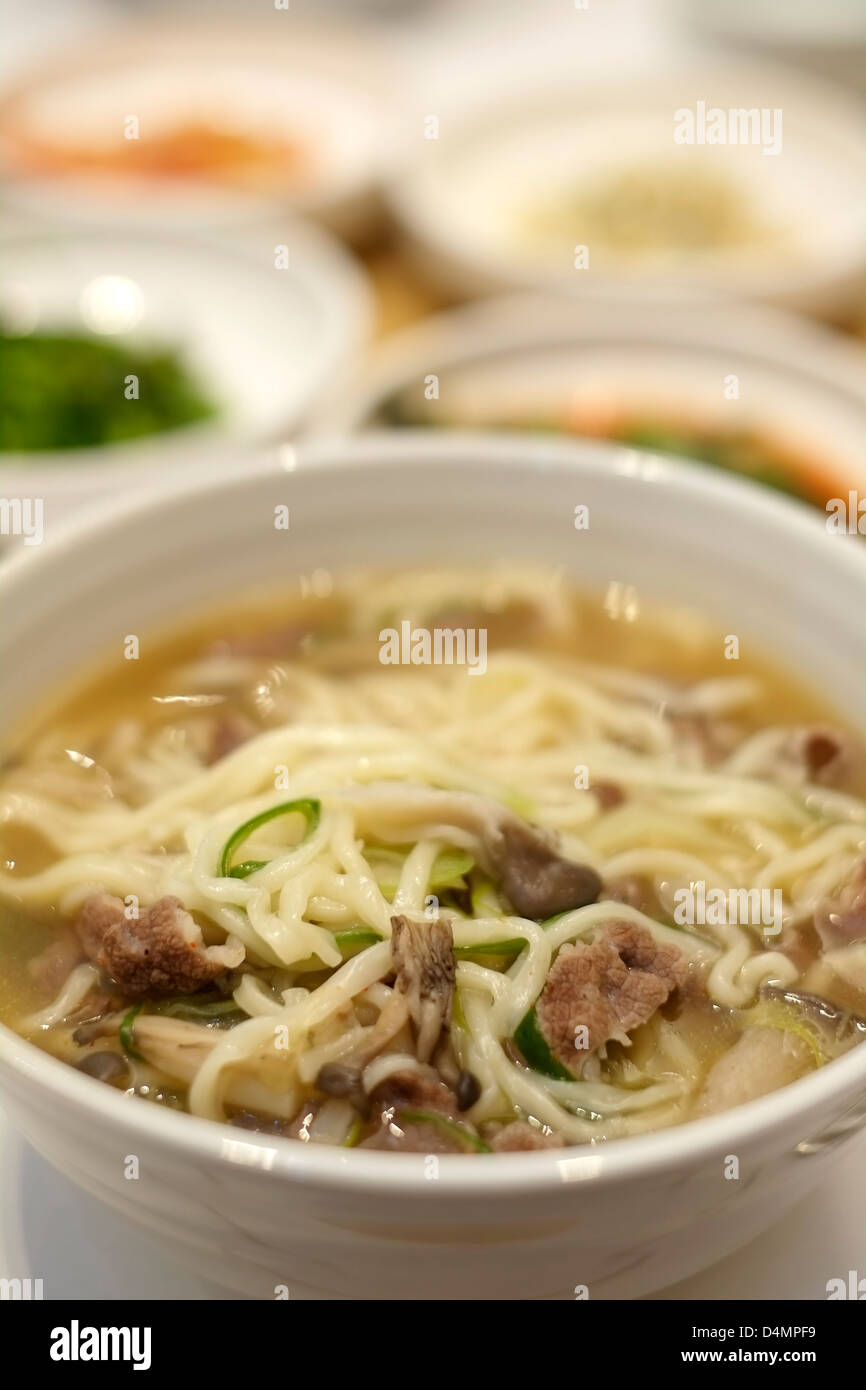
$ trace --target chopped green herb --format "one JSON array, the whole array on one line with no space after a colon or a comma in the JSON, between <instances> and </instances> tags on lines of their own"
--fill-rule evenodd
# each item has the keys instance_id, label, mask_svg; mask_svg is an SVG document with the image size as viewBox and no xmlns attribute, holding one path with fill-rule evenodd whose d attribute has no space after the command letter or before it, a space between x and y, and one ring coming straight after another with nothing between
<instances>
[{"instance_id":1,"label":"chopped green herb","mask_svg":"<svg viewBox=\"0 0 866 1390\"><path fill-rule=\"evenodd\" d=\"M10 335L0 330L0 451L64 450L114 444L212 418L216 410L192 381L176 352L69 334ZM123 392L129 375L138 378L138 398L128 400Z\"/></svg>"}]
</instances>

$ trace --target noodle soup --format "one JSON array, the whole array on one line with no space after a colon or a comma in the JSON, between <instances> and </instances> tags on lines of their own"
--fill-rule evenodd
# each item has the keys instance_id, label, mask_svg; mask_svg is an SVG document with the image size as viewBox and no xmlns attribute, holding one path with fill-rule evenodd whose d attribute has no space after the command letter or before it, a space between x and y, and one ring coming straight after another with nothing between
<instances>
[{"instance_id":1,"label":"noodle soup","mask_svg":"<svg viewBox=\"0 0 866 1390\"><path fill-rule=\"evenodd\" d=\"M0 778L3 841L0 1018L53 1055L133 1097L303 1142L417 1152L484 1154L607 1140L708 1115L770 1092L828 1063L866 1037L866 787L857 739L808 693L691 615L646 613L628 591L597 600L573 593L558 573L510 568L364 573L336 584L326 575L312 595L258 594L159 638L126 636L98 671L20 731ZM467 660L483 633L484 665Z\"/></svg>"}]
</instances>

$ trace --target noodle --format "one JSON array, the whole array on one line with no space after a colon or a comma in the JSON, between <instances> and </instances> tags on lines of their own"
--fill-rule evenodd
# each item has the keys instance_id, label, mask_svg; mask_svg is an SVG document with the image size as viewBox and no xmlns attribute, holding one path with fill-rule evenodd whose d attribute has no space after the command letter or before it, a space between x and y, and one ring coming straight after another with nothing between
<instances>
[{"instance_id":1,"label":"noodle","mask_svg":"<svg viewBox=\"0 0 866 1390\"><path fill-rule=\"evenodd\" d=\"M774 772L791 740L788 727L751 727L763 688L756 675L708 676L685 686L644 672L575 659L557 648L575 624L573 602L559 576L423 571L414 575L361 581L353 588L344 654L324 648L320 664L263 662L250 655L184 653L169 671L170 689L218 692L162 704L102 728L82 717L62 757L50 732L42 732L0 784L0 814L7 832L30 835L41 850L28 864L0 870L0 895L33 916L54 912L71 919L95 893L149 907L176 898L205 931L205 942L239 941L246 958L227 995L241 1019L221 1031L196 1023L202 1044L146 1009L149 1061L188 1084L184 1103L197 1115L223 1120L238 1106L290 1118L323 1070L358 1056L367 1092L401 1077L431 1078L431 1063L415 1055L394 975L397 919L446 920L457 958L452 1066L478 1081L468 1114L476 1127L522 1117L575 1143L684 1120L713 1056L662 1017L643 1025L656 1039L652 1064L631 1060L627 1041L598 1048L575 1080L525 1066L511 1045L522 1020L538 1006L557 958L601 940L612 918L703 982L707 1038L718 1012L755 1010L767 985L785 990L800 981L801 969L780 939L766 949L758 925L708 921L682 930L674 918L682 891L781 890L784 930L813 919L823 903L855 878L866 851L866 804L856 795ZM529 606L551 649L526 644L492 651L483 681L452 668L412 669L353 664L349 654L395 612L415 623L446 609L456 593L499 614ZM510 909L480 824L510 814L557 838L561 854L611 886L623 882L649 896L638 907L609 893L544 922ZM57 1028L68 1053L72 1023L101 978L93 964L78 964L52 1002L16 1024L27 1033ZM253 735L209 765L200 749L225 700L245 701ZM265 813L315 801L316 819L300 834L296 816L272 815L251 831L241 851L253 870L227 872L222 856L230 836ZM711 754L694 738L733 728L736 741ZM469 867L444 880L446 906L435 876L448 856ZM600 807L594 787L613 786L615 804ZM72 752L98 747L99 759ZM366 1056L388 1034L385 1050Z\"/></svg>"}]
</instances>

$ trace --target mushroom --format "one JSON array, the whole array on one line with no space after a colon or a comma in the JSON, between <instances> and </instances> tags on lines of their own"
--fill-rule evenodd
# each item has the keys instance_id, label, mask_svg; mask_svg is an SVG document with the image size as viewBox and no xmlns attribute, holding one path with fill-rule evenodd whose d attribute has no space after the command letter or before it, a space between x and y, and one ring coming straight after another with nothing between
<instances>
[{"instance_id":1,"label":"mushroom","mask_svg":"<svg viewBox=\"0 0 866 1390\"><path fill-rule=\"evenodd\" d=\"M98 1080L119 1087L125 1087L129 1082L130 1070L127 1060L117 1052L106 1050L97 1050L87 1054L76 1063L77 1069Z\"/></svg>"},{"instance_id":2,"label":"mushroom","mask_svg":"<svg viewBox=\"0 0 866 1390\"><path fill-rule=\"evenodd\" d=\"M397 915L391 918L392 934L392 954L396 975L395 991L405 1000L415 1031L416 1053L420 1061L428 1062L442 1032L449 1027L456 976L456 964L451 927L443 918L415 921L406 916Z\"/></svg>"},{"instance_id":3,"label":"mushroom","mask_svg":"<svg viewBox=\"0 0 866 1390\"><path fill-rule=\"evenodd\" d=\"M454 792L406 784L374 783L343 793L353 803L360 820L372 826L380 838L400 843L424 833L446 839L455 828L474 840L483 866L499 883L517 914L539 922L562 912L585 906L597 900L603 883L594 868L561 855L551 837L492 800L472 793Z\"/></svg>"}]
</instances>

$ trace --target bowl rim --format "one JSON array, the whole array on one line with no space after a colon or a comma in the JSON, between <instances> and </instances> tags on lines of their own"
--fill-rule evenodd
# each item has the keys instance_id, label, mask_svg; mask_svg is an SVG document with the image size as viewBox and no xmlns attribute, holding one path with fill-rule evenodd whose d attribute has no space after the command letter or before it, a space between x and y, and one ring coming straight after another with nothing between
<instances>
[{"instance_id":1,"label":"bowl rim","mask_svg":"<svg viewBox=\"0 0 866 1390\"><path fill-rule=\"evenodd\" d=\"M660 305L638 300L605 303L588 299L576 316L573 304L541 291L513 290L441 310L399 330L374 348L371 358L350 392L326 415L322 409L314 411L301 430L303 440L326 437L336 429L358 432L385 428L375 415L390 398L430 371L458 374L528 356L580 354L602 341L608 351L621 352L634 328L644 340L651 340L666 364L696 347L705 358L725 359L738 344L758 370L780 375L794 371L806 391L828 394L834 410L866 409L866 347L821 323L771 305L757 302L707 304L674 299L659 312ZM761 428L771 428L771 411L760 402L750 407Z\"/></svg>"},{"instance_id":2,"label":"bowl rim","mask_svg":"<svg viewBox=\"0 0 866 1390\"><path fill-rule=\"evenodd\" d=\"M534 1152L496 1155L496 1181L491 1189L488 1165L469 1155L438 1155L438 1180L431 1185L424 1173L425 1156L309 1145L233 1128L222 1123L152 1105L130 1103L130 1097L94 1082L0 1023L0 1095L6 1090L8 1074L23 1085L37 1085L45 1104L72 1104L107 1128L206 1163L244 1165L321 1191L410 1196L422 1190L466 1201L511 1193L545 1195L570 1182L619 1183L669 1170L671 1176L704 1160L770 1136L800 1119L807 1123L811 1106L847 1098L846 1114L866 1087L866 1046L856 1048L819 1070L769 1094L717 1114L636 1136ZM726 505L786 532L791 544L810 550L827 541L820 514L802 504L726 474L593 441L541 440L531 435L406 431L314 442L262 456L242 473L208 479L180 478L159 492L110 498L71 518L45 548L20 549L0 566L0 603L47 563L61 569L70 553L81 552L134 517L138 525L179 501L203 501L261 487L286 470L303 475L324 468L337 476L380 465L424 467L441 461L444 452L469 465L528 473L581 471L599 480L630 477L686 492L700 505ZM866 555L859 546L841 545L834 548L834 564L866 592ZM14 1110L26 1114L27 1105L14 1100ZM814 1139L834 1121L825 1119Z\"/></svg>"}]
</instances>

